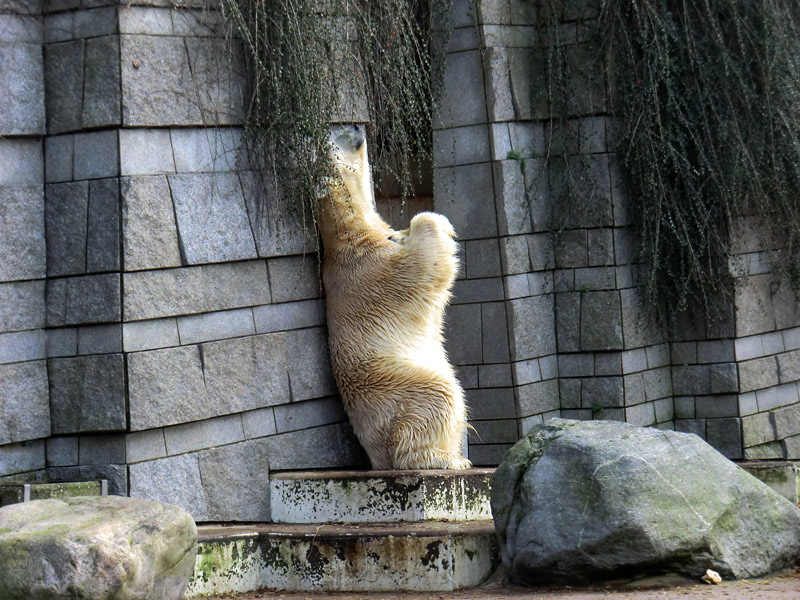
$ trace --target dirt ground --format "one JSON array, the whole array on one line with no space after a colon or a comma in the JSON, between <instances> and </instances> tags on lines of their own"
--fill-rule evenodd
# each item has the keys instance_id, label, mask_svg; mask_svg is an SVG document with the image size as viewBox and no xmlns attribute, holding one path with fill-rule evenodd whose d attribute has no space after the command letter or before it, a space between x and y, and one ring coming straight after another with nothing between
<instances>
[{"instance_id":1,"label":"dirt ground","mask_svg":"<svg viewBox=\"0 0 800 600\"><path fill-rule=\"evenodd\" d=\"M379 600L608 600L668 600L673 598L683 600L800 600L800 567L796 570L757 580L727 582L717 585L690 582L684 579L659 578L632 583L617 582L581 588L559 587L532 588L509 584L501 573L482 586L457 592L394 593L290 593L265 590L252 593L214 596L206 600L358 600L362 599Z\"/></svg>"}]
</instances>

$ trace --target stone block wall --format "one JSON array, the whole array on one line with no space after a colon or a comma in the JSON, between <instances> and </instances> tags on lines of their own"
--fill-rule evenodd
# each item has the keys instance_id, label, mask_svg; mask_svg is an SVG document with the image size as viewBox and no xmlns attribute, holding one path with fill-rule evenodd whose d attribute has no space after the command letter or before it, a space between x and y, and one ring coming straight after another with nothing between
<instances>
[{"instance_id":1,"label":"stone block wall","mask_svg":"<svg viewBox=\"0 0 800 600\"><path fill-rule=\"evenodd\" d=\"M0 112L0 276L0 478L29 477L42 477L45 467L45 439L51 434L46 354L46 315L45 296L46 280L44 177L43 138L45 134L45 95L42 50L43 32L40 1L4 0L0 2L0 89L3 95L3 108Z\"/></svg>"},{"instance_id":2,"label":"stone block wall","mask_svg":"<svg viewBox=\"0 0 800 600\"><path fill-rule=\"evenodd\" d=\"M338 400L328 361L324 308L313 234L252 167L242 126L248 94L241 49L228 40L218 12L205 0L187 2L98 0L0 1L0 87L7 109L0 114L0 471L0 478L65 480L107 477L111 492L175 502L201 520L267 520L269 471L367 465ZM445 64L446 95L437 113L434 135L433 208L449 217L459 236L461 269L446 318L446 345L466 393L470 411L469 457L477 465L495 465L522 433L547 418L612 419L697 433L732 459L800 458L800 309L791 291L774 281L766 257L768 237L754 217L743 218L731 267L738 283L716 322L686 318L668 331L660 329L640 304L630 195L623 183L614 120L606 114L606 92L585 75L586 45L580 35L595 16L592 2L567 3L559 38L572 62L575 94L565 126L553 128L546 108L529 94L546 49L535 33L533 3L516 0L482 0L474 13L468 0L454 0ZM403 210L392 194L377 201L385 218L403 228L413 213L432 208L428 189ZM264 193L270 199L266 212L258 208ZM548 150L564 158L545 161Z\"/></svg>"}]
</instances>

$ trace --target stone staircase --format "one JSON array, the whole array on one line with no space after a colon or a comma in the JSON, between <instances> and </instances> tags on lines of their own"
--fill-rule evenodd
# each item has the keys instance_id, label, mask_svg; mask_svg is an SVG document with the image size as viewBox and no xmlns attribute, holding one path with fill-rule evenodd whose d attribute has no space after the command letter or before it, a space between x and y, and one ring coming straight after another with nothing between
<instances>
[{"instance_id":1,"label":"stone staircase","mask_svg":"<svg viewBox=\"0 0 800 600\"><path fill-rule=\"evenodd\" d=\"M499 564L489 503L489 485L494 469L473 469L466 471L379 471L299 472L272 474L270 489L273 523L230 526L199 526L200 547L193 580L185 597L231 592L245 592L264 588L294 591L340 591L363 592L400 591L447 591L475 586L487 579Z\"/></svg>"}]
</instances>

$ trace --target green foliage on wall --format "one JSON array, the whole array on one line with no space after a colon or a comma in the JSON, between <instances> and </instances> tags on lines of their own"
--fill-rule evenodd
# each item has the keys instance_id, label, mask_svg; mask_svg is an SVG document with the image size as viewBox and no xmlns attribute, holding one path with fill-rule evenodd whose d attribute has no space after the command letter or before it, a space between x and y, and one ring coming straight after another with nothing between
<instances>
[{"instance_id":1,"label":"green foliage on wall","mask_svg":"<svg viewBox=\"0 0 800 600\"><path fill-rule=\"evenodd\" d=\"M574 81L584 81L586 90L600 89L609 102L597 111L620 117L617 135L640 237L640 256L647 270L646 295L654 303L664 299L671 310L694 306L711 307L718 296L731 290L727 261L741 217L751 215L768 223L768 235L774 239L773 266L800 283L800 6L792 0L635 0L586 0L585 4L596 7L595 17L580 23L577 34L586 40L582 73L575 74L575 62L567 55L577 47L564 40L563 1L539 0L539 33L545 36L543 89L534 90L534 101L546 104L555 125L574 117Z\"/></svg>"},{"instance_id":2,"label":"green foliage on wall","mask_svg":"<svg viewBox=\"0 0 800 600\"><path fill-rule=\"evenodd\" d=\"M437 70L430 47L432 21L429 3L424 0L255 0L222 0L223 15L235 28L234 35L243 41L253 89L249 108L248 129L262 170L274 176L282 194L296 207L311 206L324 177L330 174L327 157L330 122L368 121L369 148L376 181L387 172L399 181L406 194L411 188L413 158L431 154L431 119Z\"/></svg>"}]
</instances>

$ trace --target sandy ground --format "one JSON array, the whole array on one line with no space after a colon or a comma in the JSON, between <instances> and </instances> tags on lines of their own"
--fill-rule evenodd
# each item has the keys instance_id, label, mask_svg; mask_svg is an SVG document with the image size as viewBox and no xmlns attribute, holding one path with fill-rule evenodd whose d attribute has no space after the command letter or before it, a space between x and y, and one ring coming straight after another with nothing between
<instances>
[{"instance_id":1,"label":"sandy ground","mask_svg":"<svg viewBox=\"0 0 800 600\"><path fill-rule=\"evenodd\" d=\"M481 587L456 592L394 593L290 593L265 590L260 592L234 595L223 595L212 597L206 600L357 600L361 599L380 600L598 600L667 600L673 598L684 600L800 600L800 569L760 580L727 582L717 585L697 584L681 579L662 578L627 584L618 582L581 588L557 587L531 588L508 584L501 573Z\"/></svg>"}]
</instances>

